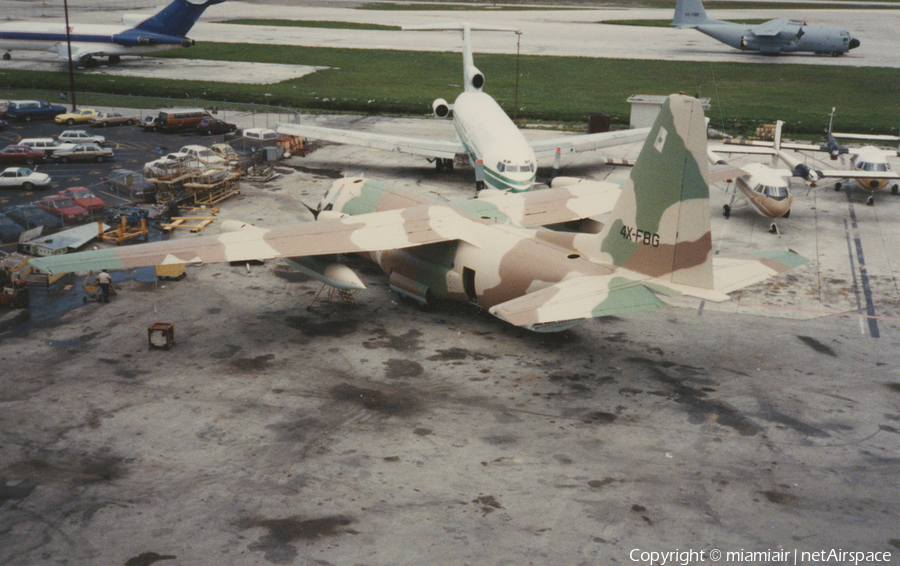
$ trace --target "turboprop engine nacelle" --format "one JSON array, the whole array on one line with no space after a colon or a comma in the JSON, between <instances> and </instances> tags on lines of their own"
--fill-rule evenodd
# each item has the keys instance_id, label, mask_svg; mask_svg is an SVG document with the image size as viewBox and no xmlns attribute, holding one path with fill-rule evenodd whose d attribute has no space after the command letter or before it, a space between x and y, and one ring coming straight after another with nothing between
<instances>
[{"instance_id":1,"label":"turboprop engine nacelle","mask_svg":"<svg viewBox=\"0 0 900 566\"><path fill-rule=\"evenodd\" d=\"M432 106L434 115L440 119L444 119L448 117L450 113L450 108L449 104L445 100L441 98L434 101Z\"/></svg>"}]
</instances>

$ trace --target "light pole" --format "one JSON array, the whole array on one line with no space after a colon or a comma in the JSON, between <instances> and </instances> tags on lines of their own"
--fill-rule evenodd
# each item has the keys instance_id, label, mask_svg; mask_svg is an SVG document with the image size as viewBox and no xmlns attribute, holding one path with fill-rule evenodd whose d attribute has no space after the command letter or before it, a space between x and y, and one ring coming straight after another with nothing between
<instances>
[{"instance_id":1,"label":"light pole","mask_svg":"<svg viewBox=\"0 0 900 566\"><path fill-rule=\"evenodd\" d=\"M77 110L74 77L74 72L71 48L71 37L70 33L71 29L69 24L68 7L67 0L64 0L64 5L66 28L67 47L71 97L72 107L73 112Z\"/></svg>"}]
</instances>

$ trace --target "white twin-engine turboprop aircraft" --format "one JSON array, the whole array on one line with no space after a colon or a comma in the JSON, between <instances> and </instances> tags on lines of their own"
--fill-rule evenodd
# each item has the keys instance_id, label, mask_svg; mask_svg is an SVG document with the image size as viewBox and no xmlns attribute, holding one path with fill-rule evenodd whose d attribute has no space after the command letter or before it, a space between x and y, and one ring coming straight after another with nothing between
<instances>
[{"instance_id":1,"label":"white twin-engine turboprop aircraft","mask_svg":"<svg viewBox=\"0 0 900 566\"><path fill-rule=\"evenodd\" d=\"M646 138L649 128L560 137L551 139L528 141L496 101L482 90L485 80L483 74L474 66L470 35L473 30L519 32L511 28L460 23L430 26L403 27L404 30L417 31L458 30L462 32L465 91L460 94L452 105L441 98L433 102L433 112L438 119L452 117L459 140L453 141L404 137L296 124L282 123L276 128L279 133L423 156L434 160L438 169L452 169L455 159L463 163L466 159L476 166L477 185L504 191L519 192L530 190L534 184L537 167L537 158L554 156L563 153L576 153L642 141ZM483 184L477 169L479 161L482 165Z\"/></svg>"}]
</instances>

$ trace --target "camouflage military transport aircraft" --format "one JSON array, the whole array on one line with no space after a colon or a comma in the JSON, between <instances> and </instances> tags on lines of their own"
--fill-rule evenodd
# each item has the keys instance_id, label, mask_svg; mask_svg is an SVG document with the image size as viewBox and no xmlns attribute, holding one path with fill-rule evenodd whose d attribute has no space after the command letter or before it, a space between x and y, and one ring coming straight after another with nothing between
<instances>
[{"instance_id":1,"label":"camouflage military transport aircraft","mask_svg":"<svg viewBox=\"0 0 900 566\"><path fill-rule=\"evenodd\" d=\"M589 318L665 307L659 296L687 295L710 301L727 301L728 293L807 262L791 250L746 256L714 255L712 249L706 155L706 129L702 108L698 100L675 94L666 101L624 187L604 182L561 182L565 186L521 194L497 193L482 198L446 203L399 191L377 181L349 178L337 181L319 204L316 221L270 229L245 225L216 237L185 238L156 243L34 259L34 268L52 273L104 268L119 269L162 264L237 261L281 258L318 279L343 288L362 288L362 284L332 254L365 253L385 271L394 290L424 303L440 298L473 303L511 324L545 332L563 330ZM608 222L599 234L554 231L541 227L609 212Z\"/></svg>"},{"instance_id":2,"label":"camouflage military transport aircraft","mask_svg":"<svg viewBox=\"0 0 900 566\"><path fill-rule=\"evenodd\" d=\"M471 30L520 32L512 28L473 25L464 23L451 23L432 26L403 27L404 30L418 31L457 30L462 31L463 49L464 90L451 105L444 99L434 100L432 107L434 115L439 119L452 118L459 141L448 141L431 138L414 138L296 124L278 124L278 133L422 156L434 161L438 170L452 170L455 162L469 162L476 166L476 189L487 187L510 192L528 191L534 186L537 169L537 158L555 156L558 168L560 153L577 153L643 141L647 135L648 128L565 136L551 139L528 141L496 101L482 90L486 78L474 64L471 43Z\"/></svg>"}]
</instances>

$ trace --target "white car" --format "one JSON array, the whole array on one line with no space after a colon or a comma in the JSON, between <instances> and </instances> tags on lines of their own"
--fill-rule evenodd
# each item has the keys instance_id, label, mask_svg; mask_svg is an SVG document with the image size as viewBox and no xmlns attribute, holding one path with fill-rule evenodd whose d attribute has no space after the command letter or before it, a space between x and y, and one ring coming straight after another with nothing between
<instances>
[{"instance_id":1,"label":"white car","mask_svg":"<svg viewBox=\"0 0 900 566\"><path fill-rule=\"evenodd\" d=\"M156 160L145 163L143 172L145 177L150 178L166 178L179 176L204 169L204 166L191 155L178 152L180 153L170 153Z\"/></svg>"},{"instance_id":2,"label":"white car","mask_svg":"<svg viewBox=\"0 0 900 566\"><path fill-rule=\"evenodd\" d=\"M82 144L83 143L94 143L102 145L104 144L106 140L104 136L90 134L84 130L65 130L56 137L61 142L66 142Z\"/></svg>"},{"instance_id":3,"label":"white car","mask_svg":"<svg viewBox=\"0 0 900 566\"><path fill-rule=\"evenodd\" d=\"M0 187L16 187L21 186L24 190L28 191L32 190L36 187L45 187L50 185L51 179L49 175L37 172L25 167L10 167L0 173Z\"/></svg>"},{"instance_id":4,"label":"white car","mask_svg":"<svg viewBox=\"0 0 900 566\"><path fill-rule=\"evenodd\" d=\"M44 151L47 156L50 157L58 150L70 150L78 144L72 143L61 143L58 141L51 138L29 138L27 139L22 139L19 143L19 145L23 145L36 150Z\"/></svg>"},{"instance_id":5,"label":"white car","mask_svg":"<svg viewBox=\"0 0 900 566\"><path fill-rule=\"evenodd\" d=\"M183 147L179 151L179 153L189 155L200 162L208 166L215 167L225 167L226 163L224 159L219 156L209 148L199 145L188 145Z\"/></svg>"}]
</instances>

